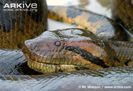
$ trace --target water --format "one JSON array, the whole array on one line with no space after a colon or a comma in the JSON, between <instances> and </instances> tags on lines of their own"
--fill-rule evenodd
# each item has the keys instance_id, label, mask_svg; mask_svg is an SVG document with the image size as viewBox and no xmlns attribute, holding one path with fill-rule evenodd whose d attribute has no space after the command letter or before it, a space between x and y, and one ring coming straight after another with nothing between
<instances>
[{"instance_id":1,"label":"water","mask_svg":"<svg viewBox=\"0 0 133 91\"><path fill-rule=\"evenodd\" d=\"M104 90L113 91L131 91L133 90L132 86L133 86L132 76L133 78L133 70L125 69L118 70L114 69L114 70L103 71L103 72L84 71L69 73L62 73L46 75L28 76L29 75L13 76L5 76L1 77L0 82L1 83L3 83L0 86L0 91L83 91L81 90L89 91L93 91L91 90L98 91L103 91L103 88ZM105 89L105 88L109 87L111 89ZM90 87L94 86L93 87L93 88ZM95 90L94 88L95 85Z\"/></svg>"}]
</instances>

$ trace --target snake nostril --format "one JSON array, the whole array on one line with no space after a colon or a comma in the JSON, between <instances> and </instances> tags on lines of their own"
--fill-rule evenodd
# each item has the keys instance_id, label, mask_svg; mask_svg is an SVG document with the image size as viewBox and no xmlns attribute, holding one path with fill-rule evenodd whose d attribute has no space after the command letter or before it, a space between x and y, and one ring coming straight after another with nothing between
<instances>
[{"instance_id":1,"label":"snake nostril","mask_svg":"<svg viewBox=\"0 0 133 91\"><path fill-rule=\"evenodd\" d=\"M60 41L56 41L55 44L57 46L61 46L61 42Z\"/></svg>"}]
</instances>

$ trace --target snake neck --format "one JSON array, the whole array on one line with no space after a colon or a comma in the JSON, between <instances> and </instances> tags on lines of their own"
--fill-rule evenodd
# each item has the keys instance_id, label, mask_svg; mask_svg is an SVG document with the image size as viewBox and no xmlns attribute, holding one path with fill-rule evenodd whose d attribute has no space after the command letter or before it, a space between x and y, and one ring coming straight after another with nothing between
<instances>
[{"instance_id":1,"label":"snake neck","mask_svg":"<svg viewBox=\"0 0 133 91\"><path fill-rule=\"evenodd\" d=\"M107 45L105 47L106 53L107 51L108 56L106 60L106 62L107 60L109 64L115 66L124 65L122 66L127 65L128 66L131 61L132 63L133 59L133 42L129 42L115 41L107 41L109 42L104 44Z\"/></svg>"}]
</instances>

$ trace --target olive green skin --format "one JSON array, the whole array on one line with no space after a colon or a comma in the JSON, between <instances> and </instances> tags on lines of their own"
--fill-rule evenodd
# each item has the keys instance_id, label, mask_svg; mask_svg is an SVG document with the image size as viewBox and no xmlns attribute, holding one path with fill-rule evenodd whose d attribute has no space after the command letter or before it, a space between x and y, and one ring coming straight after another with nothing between
<instances>
[{"instance_id":1,"label":"olive green skin","mask_svg":"<svg viewBox=\"0 0 133 91\"><path fill-rule=\"evenodd\" d=\"M91 32L97 36L101 38L103 38L109 40L116 40L127 41L128 39L129 34L126 33L124 28L119 25L119 23L117 23L105 16L94 13L89 11L83 10L73 6L67 6L69 7L63 6L48 6L48 17L53 19L67 23L69 23L75 25L79 28L84 29ZM124 37L121 37L122 36Z\"/></svg>"},{"instance_id":2,"label":"olive green skin","mask_svg":"<svg viewBox=\"0 0 133 91\"><path fill-rule=\"evenodd\" d=\"M127 40L123 27L104 16L99 15L91 12L79 9L75 7L70 6L70 7L55 6L53 7L48 7L49 14L48 12L48 14L49 18L77 25L77 27L80 26L79 29L67 29L57 30L54 32L49 33L49 31L45 32L43 36L42 37L40 36L34 39L29 40L25 41L25 45L23 49L24 54L25 54L28 61L28 66L33 69L40 72L45 73L49 72L68 71L72 71L85 68L90 69L98 70L102 68L109 67L113 67L124 66L129 65L132 60L132 52L133 52L132 48L133 44L129 42L120 42L115 40ZM64 47L60 46L59 47L54 45L56 41L59 41L58 45L61 41L68 38L69 39L62 43L61 44L65 43L66 45L70 47L70 50L66 50L64 52ZM86 37L91 39L92 41L84 39L85 40L77 40L81 37ZM85 58L89 53L90 57ZM77 50L76 52L80 52L76 54L74 51ZM70 42L69 40L73 40L74 39L75 40ZM75 47L77 48L78 47L80 49L75 49ZM111 40L115 41L116 42L109 41ZM53 35L51 34L55 35L57 36L51 36ZM80 56L83 54L85 56ZM73 37L73 33L75 34ZM75 38L75 36L79 36ZM73 51L69 51L71 50L75 50ZM71 34L66 34L69 33ZM79 34L82 33L84 34ZM83 45L85 46L80 46Z\"/></svg>"},{"instance_id":3,"label":"olive green skin","mask_svg":"<svg viewBox=\"0 0 133 91\"><path fill-rule=\"evenodd\" d=\"M112 11L114 19L119 20L121 21L126 28L128 28L128 31L133 34L133 16L132 18L133 14L133 4L132 0L113 0Z\"/></svg>"},{"instance_id":4,"label":"olive green skin","mask_svg":"<svg viewBox=\"0 0 133 91\"><path fill-rule=\"evenodd\" d=\"M29 40L25 41L25 45L23 49L23 53L24 53L28 61L28 66L33 69L37 71L42 73L59 72L72 71L84 69L99 70L103 68L114 67L120 67L129 66L133 67L133 56L132 58L133 52L133 43L131 42L115 41L107 40L109 41L105 40L99 38L95 35L91 33L91 32L76 28L67 29L52 31L47 31L43 33L44 34L34 39Z\"/></svg>"},{"instance_id":5,"label":"olive green skin","mask_svg":"<svg viewBox=\"0 0 133 91\"><path fill-rule=\"evenodd\" d=\"M4 2L0 1L0 49L15 49L22 48L23 45L25 40L29 39L34 38L39 35L47 29L47 8L46 1L44 0L24 0L26 1L21 0L17 0L11 1L12 0L7 0ZM31 3L37 3L37 11L8 11L4 11L3 7L6 2L8 3L11 2L11 3L15 2L20 3L20 2Z\"/></svg>"},{"instance_id":6,"label":"olive green skin","mask_svg":"<svg viewBox=\"0 0 133 91\"><path fill-rule=\"evenodd\" d=\"M120 28L120 32L116 31L114 27L115 25L111 20L103 16L95 14L91 12L89 12L75 8L71 7L62 8L60 7L54 7L50 8L52 12L49 12L49 16L53 17L57 19L61 19L63 21L67 21L70 23L74 23L81 26L87 30L82 30L82 32L86 35L80 35L80 33L74 36L69 35L65 36L66 38L71 39L75 38L75 36L80 36L89 38L93 41L87 42L90 40L85 40L87 45L83 46L88 48L86 50L85 48L83 52L81 47L81 52L81 54L85 52L89 49L89 53L93 60L90 61L89 59L87 60L83 57L73 52L68 51L70 50L65 50L67 54L62 54L60 47L55 47L54 42L57 42L53 40L51 45L47 40L43 40L39 41L35 39L35 42L31 43L30 39L26 41L25 42L22 49L28 60L28 66L33 69L35 70L43 73L48 72L67 71L71 71L84 68L91 69L100 69L103 67L110 67L123 66L129 63L128 61L132 61L132 50L130 51L125 51L127 45L126 41L123 46L123 42L117 43L116 41L115 47L108 41L102 42L104 41L98 38L99 37L103 38L120 40L126 39L123 37L121 37L121 32L123 35ZM75 45L74 47L75 47L83 43L85 42L80 42L82 41L76 39L76 42L78 42L78 44L72 44L72 48ZM32 16L29 16L28 19L32 19L33 21L39 22L38 20L36 21L36 18ZM60 31L57 30L57 35L59 38L65 35L66 34L59 34ZM43 51L43 49L47 49L49 50L53 49L54 47L57 51L55 54L55 50L49 51L51 52ZM93 46L95 51L94 51L90 51L90 44L94 45L96 46ZM43 36L47 39L48 38L52 39L57 37L49 37L47 34ZM27 36L31 36L32 31L26 31L27 35ZM130 54L129 59L125 59L127 55L124 54L125 52ZM66 42L68 47L71 44L67 41ZM33 30L38 28L31 26ZM123 52L119 51L124 47ZM54 53L55 55L54 54L54 58L50 55ZM57 18L55 14L59 15L59 18ZM42 53L46 54L48 55L39 56L43 54ZM67 30L61 30L64 31L69 31L69 29L65 29ZM73 29L72 29L74 33L77 30ZM59 56L58 54L65 55L63 56ZM43 59L47 61L43 63ZM16 44L21 45L23 44L16 43ZM131 47L133 44L129 43ZM59 13L63 10L62 14ZM81 22L80 19L84 19ZM47 48L48 44L50 46ZM80 61L78 63L75 61ZM66 64L67 62L68 61L69 64ZM39 55L36 54L39 52ZM67 60L67 57L68 57L69 60ZM36 46L38 46L37 48L36 50ZM117 51L117 47L118 45L118 49ZM95 36L96 34L98 37ZM79 30L81 29L76 29ZM98 51L95 50L100 50ZM55 60L54 62L52 61ZM99 64L100 61L100 66ZM75 59L76 56L76 60Z\"/></svg>"}]
</instances>

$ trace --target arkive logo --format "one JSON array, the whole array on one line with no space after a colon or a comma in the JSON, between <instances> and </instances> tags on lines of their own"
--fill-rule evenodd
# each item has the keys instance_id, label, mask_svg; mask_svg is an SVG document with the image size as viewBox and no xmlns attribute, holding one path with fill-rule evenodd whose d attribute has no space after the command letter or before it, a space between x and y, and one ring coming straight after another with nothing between
<instances>
[{"instance_id":1,"label":"arkive logo","mask_svg":"<svg viewBox=\"0 0 133 91\"><path fill-rule=\"evenodd\" d=\"M37 3L26 3L22 2L24 3L5 3L3 6L4 11L37 11L38 6Z\"/></svg>"}]
</instances>

